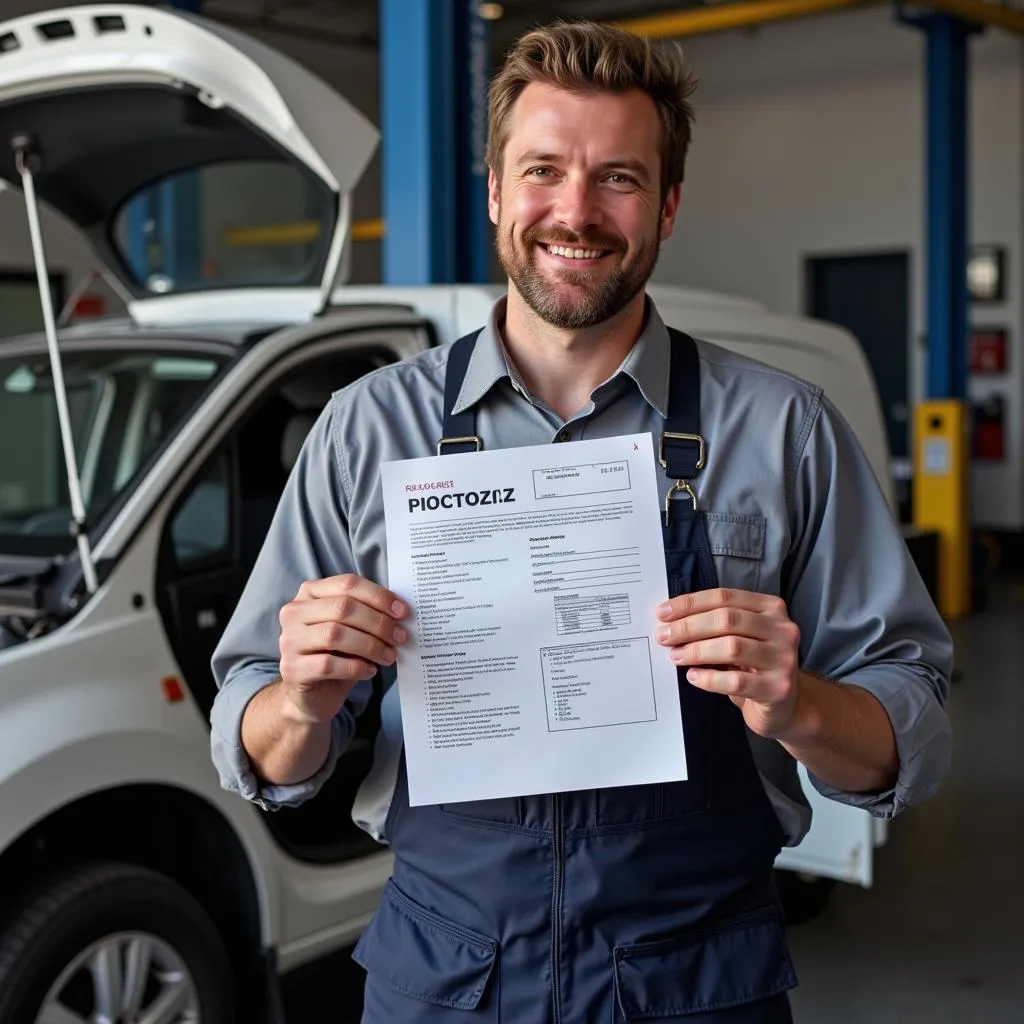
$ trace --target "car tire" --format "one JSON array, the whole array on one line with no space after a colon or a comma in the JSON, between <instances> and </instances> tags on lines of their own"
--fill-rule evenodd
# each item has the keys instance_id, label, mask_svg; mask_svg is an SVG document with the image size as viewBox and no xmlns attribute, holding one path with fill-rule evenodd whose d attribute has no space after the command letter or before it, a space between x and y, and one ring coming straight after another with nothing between
<instances>
[{"instance_id":1,"label":"car tire","mask_svg":"<svg viewBox=\"0 0 1024 1024\"><path fill-rule=\"evenodd\" d=\"M57 1017L54 1004L68 1011L67 1019L100 1020L105 998L114 1020L130 1019L162 999L182 1007L179 1020L193 1024L234 1024L234 990L232 966L216 926L191 893L166 876L129 864L103 863L77 867L49 881L26 902L0 933L0 1024L38 1024L44 1005ZM136 989L132 1012L124 1003ZM130 979L144 976L146 980L133 986Z\"/></svg>"},{"instance_id":2,"label":"car tire","mask_svg":"<svg viewBox=\"0 0 1024 1024\"><path fill-rule=\"evenodd\" d=\"M775 874L776 886L787 926L796 926L812 920L823 912L837 884L836 880L824 877L810 876L784 869L776 869Z\"/></svg>"}]
</instances>

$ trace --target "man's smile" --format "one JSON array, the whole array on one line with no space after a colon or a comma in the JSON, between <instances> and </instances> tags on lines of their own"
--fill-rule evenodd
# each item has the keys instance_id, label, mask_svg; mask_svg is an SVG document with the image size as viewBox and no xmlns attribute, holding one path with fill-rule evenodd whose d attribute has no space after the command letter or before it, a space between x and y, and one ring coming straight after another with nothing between
<instances>
[{"instance_id":1,"label":"man's smile","mask_svg":"<svg viewBox=\"0 0 1024 1024\"><path fill-rule=\"evenodd\" d=\"M604 258L612 254L612 250L597 248L588 248L571 245L548 243L538 243L538 247L550 258L559 264L571 266L578 269L595 264Z\"/></svg>"}]
</instances>

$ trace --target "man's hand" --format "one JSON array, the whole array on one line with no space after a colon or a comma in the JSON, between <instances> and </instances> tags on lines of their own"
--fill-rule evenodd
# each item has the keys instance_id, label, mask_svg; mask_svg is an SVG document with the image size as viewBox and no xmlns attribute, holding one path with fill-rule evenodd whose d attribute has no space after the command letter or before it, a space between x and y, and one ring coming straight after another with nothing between
<instances>
[{"instance_id":1,"label":"man's hand","mask_svg":"<svg viewBox=\"0 0 1024 1024\"><path fill-rule=\"evenodd\" d=\"M798 660L800 630L789 617L785 602L778 597L737 590L717 589L676 597L656 610L662 624L655 635L677 665L688 668L687 680L701 689L727 695L740 707L748 726L756 733L767 738L783 738L796 722L802 681Z\"/></svg>"},{"instance_id":2,"label":"man's hand","mask_svg":"<svg viewBox=\"0 0 1024 1024\"><path fill-rule=\"evenodd\" d=\"M728 695L740 708L748 727L757 735L775 739L813 774L836 788L852 792L878 792L891 788L898 779L900 763L893 729L886 709L874 695L855 684L835 683L800 670L798 660L800 633L781 598L738 590L718 589L677 597L656 610L662 624L655 635L676 664L687 667L687 680L701 689Z\"/></svg>"},{"instance_id":3,"label":"man's hand","mask_svg":"<svg viewBox=\"0 0 1024 1024\"><path fill-rule=\"evenodd\" d=\"M280 662L283 715L306 724L329 722L341 709L351 690L360 681L373 677L379 665L391 665L397 658L396 648L408 640L407 630L399 624L409 610L395 594L368 580L351 573L303 583L294 599L281 609Z\"/></svg>"}]
</instances>

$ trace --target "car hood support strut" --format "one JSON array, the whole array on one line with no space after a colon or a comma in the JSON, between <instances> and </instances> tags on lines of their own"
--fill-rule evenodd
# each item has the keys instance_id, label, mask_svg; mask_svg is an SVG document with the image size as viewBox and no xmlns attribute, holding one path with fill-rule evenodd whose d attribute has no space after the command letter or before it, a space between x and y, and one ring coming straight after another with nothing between
<instances>
[{"instance_id":1,"label":"car hood support strut","mask_svg":"<svg viewBox=\"0 0 1024 1024\"><path fill-rule=\"evenodd\" d=\"M98 581L89 541L86 514L78 471L78 466L71 426L65 385L54 317L53 305L34 183L34 174L39 170L40 158L35 141L29 134L18 134L11 141L17 168L22 180L45 331L50 360L72 512L71 530L76 537L87 591L91 596L98 588Z\"/></svg>"}]
</instances>

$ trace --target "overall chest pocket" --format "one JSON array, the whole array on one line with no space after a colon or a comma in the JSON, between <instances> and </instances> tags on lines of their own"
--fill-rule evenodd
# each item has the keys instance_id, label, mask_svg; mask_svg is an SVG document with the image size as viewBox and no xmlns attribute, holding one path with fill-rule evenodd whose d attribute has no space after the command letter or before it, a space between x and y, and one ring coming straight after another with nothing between
<instances>
[{"instance_id":1,"label":"overall chest pocket","mask_svg":"<svg viewBox=\"0 0 1024 1024\"><path fill-rule=\"evenodd\" d=\"M709 544L718 580L719 586L756 592L760 585L764 555L767 521L765 516L706 512L704 516Z\"/></svg>"}]
</instances>

